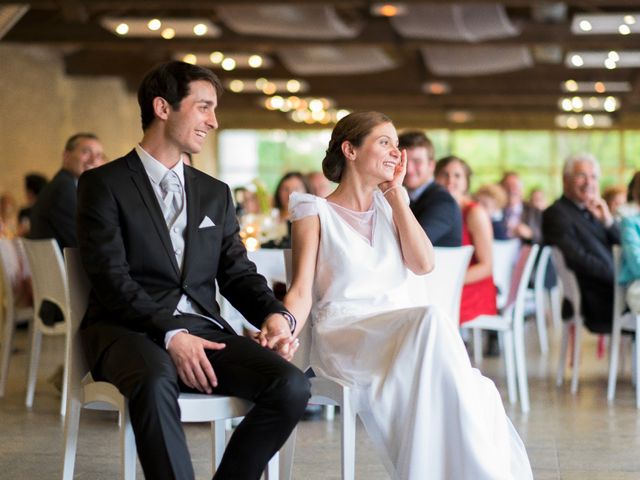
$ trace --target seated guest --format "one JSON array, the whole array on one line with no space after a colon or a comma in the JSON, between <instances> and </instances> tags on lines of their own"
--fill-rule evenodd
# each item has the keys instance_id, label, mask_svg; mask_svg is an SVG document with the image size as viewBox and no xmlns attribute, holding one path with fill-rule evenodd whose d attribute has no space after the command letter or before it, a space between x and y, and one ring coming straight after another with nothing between
<instances>
[{"instance_id":1,"label":"seated guest","mask_svg":"<svg viewBox=\"0 0 640 480\"><path fill-rule=\"evenodd\" d=\"M78 239L80 255L92 287L88 309L80 329L85 353L94 378L113 383L127 399L140 462L147 480L193 480L195 475L180 418L179 392L197 392L236 396L252 401L255 406L233 432L214 479L258 479L271 457L281 448L302 415L309 396L309 384L303 373L287 361L295 351L295 319L275 297L264 279L248 259L238 234L239 230L229 186L183 163L181 152L200 153L206 135L217 128L216 105L223 86L210 69L175 61L160 65L146 75L138 91L143 133L142 140L125 156L82 175L78 187ZM216 282L221 292L254 326L261 329L265 347L248 338L238 336L221 315L216 300Z\"/></svg>"},{"instance_id":2,"label":"seated guest","mask_svg":"<svg viewBox=\"0 0 640 480\"><path fill-rule=\"evenodd\" d=\"M523 189L522 182L519 176L515 171L505 172L500 183L507 193L507 204L504 210L504 216L509 238L518 238L524 241L532 243L542 243L541 225L542 219L542 211L523 201Z\"/></svg>"},{"instance_id":3,"label":"seated guest","mask_svg":"<svg viewBox=\"0 0 640 480\"><path fill-rule=\"evenodd\" d=\"M314 171L306 174L306 181L309 188L309 193L317 196L323 198L327 197L332 191L333 189L332 183L326 178L322 172L318 171Z\"/></svg>"},{"instance_id":4,"label":"seated guest","mask_svg":"<svg viewBox=\"0 0 640 480\"><path fill-rule=\"evenodd\" d=\"M619 231L605 201L600 197L599 190L600 167L595 157L589 154L580 154L567 158L563 168L563 195L543 213L543 233L546 243L557 246L562 252L568 267L575 272L582 297L582 311L587 328L595 333L610 333L612 319L614 268L611 248L613 244L619 243Z\"/></svg>"},{"instance_id":5,"label":"seated guest","mask_svg":"<svg viewBox=\"0 0 640 480\"><path fill-rule=\"evenodd\" d=\"M25 184L24 184L27 202L27 205L21 209L18 214L18 230L19 236L27 236L30 230L31 222L31 210L41 192L47 184L47 178L37 173L32 173L25 176Z\"/></svg>"},{"instance_id":6,"label":"seated guest","mask_svg":"<svg viewBox=\"0 0 640 480\"><path fill-rule=\"evenodd\" d=\"M503 209L506 205L507 201L507 196L504 190L501 186L493 184L488 184L479 188L474 195L479 204L483 206L491 218L494 240L505 240L509 239L503 213Z\"/></svg>"},{"instance_id":7,"label":"seated guest","mask_svg":"<svg viewBox=\"0 0 640 480\"><path fill-rule=\"evenodd\" d=\"M404 132L399 137L399 148L407 150L407 171L403 183L409 193L411 210L434 246L445 247L453 247L462 245L462 219L460 209L456 201L446 189L434 181L435 155L433 144L424 133L417 131Z\"/></svg>"},{"instance_id":8,"label":"seated guest","mask_svg":"<svg viewBox=\"0 0 640 480\"><path fill-rule=\"evenodd\" d=\"M78 179L84 171L102 164L104 157L102 144L96 135L92 133L77 133L67 140L62 157L62 167L48 184L44 187L32 208L31 217L31 229L28 238L39 239L55 238L60 248L77 247L76 228L76 191Z\"/></svg>"},{"instance_id":9,"label":"seated guest","mask_svg":"<svg viewBox=\"0 0 640 480\"><path fill-rule=\"evenodd\" d=\"M547 208L548 204L545 196L545 192L540 188L533 188L529 195L529 204L533 207L541 211L543 211Z\"/></svg>"},{"instance_id":10,"label":"seated guest","mask_svg":"<svg viewBox=\"0 0 640 480\"><path fill-rule=\"evenodd\" d=\"M460 323L472 320L482 314L492 315L497 313L496 300L496 288L494 284L492 272L493 263L492 252L493 233L489 216L482 206L472 200L468 194L472 172L468 164L463 160L454 156L449 156L438 160L435 169L435 178L438 183L445 187L456 200L462 211L462 245L473 245L474 251L470 264L466 273L461 301L460 316Z\"/></svg>"},{"instance_id":11,"label":"seated guest","mask_svg":"<svg viewBox=\"0 0 640 480\"><path fill-rule=\"evenodd\" d=\"M640 211L622 218L620 225L620 231L622 252L620 273L617 281L627 286L626 299L627 304L633 313L640 313ZM640 182L636 182L631 185L635 191L629 191L629 196L634 199L637 205L640 198Z\"/></svg>"},{"instance_id":12,"label":"seated guest","mask_svg":"<svg viewBox=\"0 0 640 480\"><path fill-rule=\"evenodd\" d=\"M267 248L291 248L291 224L289 220L289 212L288 210L290 194L294 192L303 193L309 193L309 188L303 175L299 172L288 172L280 179L275 190L273 200L275 209L277 209L278 219L278 224L272 239L261 246Z\"/></svg>"},{"instance_id":13,"label":"seated guest","mask_svg":"<svg viewBox=\"0 0 640 480\"><path fill-rule=\"evenodd\" d=\"M603 192L602 195L603 200L607 203L609 210L616 221L620 220L622 215L620 210L627 201L627 187L620 185L608 186Z\"/></svg>"}]
</instances>

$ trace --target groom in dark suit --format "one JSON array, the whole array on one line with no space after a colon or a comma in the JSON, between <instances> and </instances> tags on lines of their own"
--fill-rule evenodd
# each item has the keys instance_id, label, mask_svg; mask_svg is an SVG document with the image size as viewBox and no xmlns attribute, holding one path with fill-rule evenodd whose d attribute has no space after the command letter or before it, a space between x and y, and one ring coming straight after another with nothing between
<instances>
[{"instance_id":1,"label":"groom in dark suit","mask_svg":"<svg viewBox=\"0 0 640 480\"><path fill-rule=\"evenodd\" d=\"M411 131L400 134L399 139L399 149L407 149L407 168L405 177L403 182L409 193L411 210L435 247L453 247L460 246L462 242L462 218L460 208L455 200L446 189L434 181L435 155L433 144L424 133L417 131Z\"/></svg>"},{"instance_id":2,"label":"groom in dark suit","mask_svg":"<svg viewBox=\"0 0 640 480\"><path fill-rule=\"evenodd\" d=\"M594 333L610 333L612 324L614 269L612 253L612 245L620 242L619 231L605 201L599 195L599 185L600 169L596 159L592 155L582 154L568 158L563 169L563 195L543 213L542 231L545 243L555 245L561 250L567 265L576 275L581 295L582 311L586 326Z\"/></svg>"},{"instance_id":3,"label":"groom in dark suit","mask_svg":"<svg viewBox=\"0 0 640 480\"><path fill-rule=\"evenodd\" d=\"M181 422L177 397L182 390L238 396L250 400L256 404L233 434L214 479L257 479L271 457L285 441L303 413L309 394L309 384L303 374L286 360L297 348L291 334L295 327L295 319L274 296L247 256L240 240L233 202L227 185L182 163L182 152L199 153L207 134L218 127L215 111L222 89L218 79L210 70L176 61L160 65L145 76L138 93L144 135L141 142L127 155L81 176L78 189L78 241L83 264L92 284L88 310L81 328L86 355L95 379L113 382L128 399L138 453L146 478L187 480L195 478ZM221 316L215 298L216 279L222 293L249 321L262 330L263 345L236 334Z\"/></svg>"}]
</instances>

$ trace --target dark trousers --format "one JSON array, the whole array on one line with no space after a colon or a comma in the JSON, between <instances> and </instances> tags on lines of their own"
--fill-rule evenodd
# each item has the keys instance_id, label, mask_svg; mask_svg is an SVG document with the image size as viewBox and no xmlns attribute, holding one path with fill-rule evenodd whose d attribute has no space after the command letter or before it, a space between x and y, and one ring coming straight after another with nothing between
<instances>
[{"instance_id":1,"label":"dark trousers","mask_svg":"<svg viewBox=\"0 0 640 480\"><path fill-rule=\"evenodd\" d=\"M221 463L213 478L223 480L257 480L270 459L281 447L303 414L310 395L310 385L302 372L284 359L249 339L223 331L208 323L197 330L190 329L190 333L209 340L226 344L223 350L206 350L218 380L218 386L212 393L239 397L253 401L255 406L237 427L228 444ZM147 480L164 479L190 480L195 477L181 421L177 397L181 391L193 391L179 380L175 366L166 350L149 339L145 334L133 332L120 338L107 349L94 372L97 378L113 383L129 401L130 414L139 458Z\"/></svg>"}]
</instances>

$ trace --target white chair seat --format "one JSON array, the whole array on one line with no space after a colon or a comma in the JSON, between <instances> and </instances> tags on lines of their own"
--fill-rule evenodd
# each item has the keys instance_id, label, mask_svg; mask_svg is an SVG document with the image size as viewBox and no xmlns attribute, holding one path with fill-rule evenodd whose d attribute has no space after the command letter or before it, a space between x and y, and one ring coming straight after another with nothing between
<instances>
[{"instance_id":1,"label":"white chair seat","mask_svg":"<svg viewBox=\"0 0 640 480\"><path fill-rule=\"evenodd\" d=\"M472 320L464 323L463 328L474 328L497 331L504 331L509 330L512 328L510 319L499 315L494 316L490 315L482 315Z\"/></svg>"}]
</instances>

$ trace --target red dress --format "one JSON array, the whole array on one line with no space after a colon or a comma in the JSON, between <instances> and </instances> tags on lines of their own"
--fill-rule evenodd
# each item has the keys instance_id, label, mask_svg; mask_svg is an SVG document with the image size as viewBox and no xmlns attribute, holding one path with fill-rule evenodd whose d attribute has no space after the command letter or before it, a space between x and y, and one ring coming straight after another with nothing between
<instances>
[{"instance_id":1,"label":"red dress","mask_svg":"<svg viewBox=\"0 0 640 480\"><path fill-rule=\"evenodd\" d=\"M465 284L462 292L460 312L460 324L472 320L480 315L494 315L497 313L496 300L497 291L493 280L493 276L491 275L483 279L469 284ZM462 245L473 245L473 241L467 226L467 216L471 209L479 204L472 201L462 209L463 220L462 231ZM479 263L474 253L470 262L470 266Z\"/></svg>"}]
</instances>

